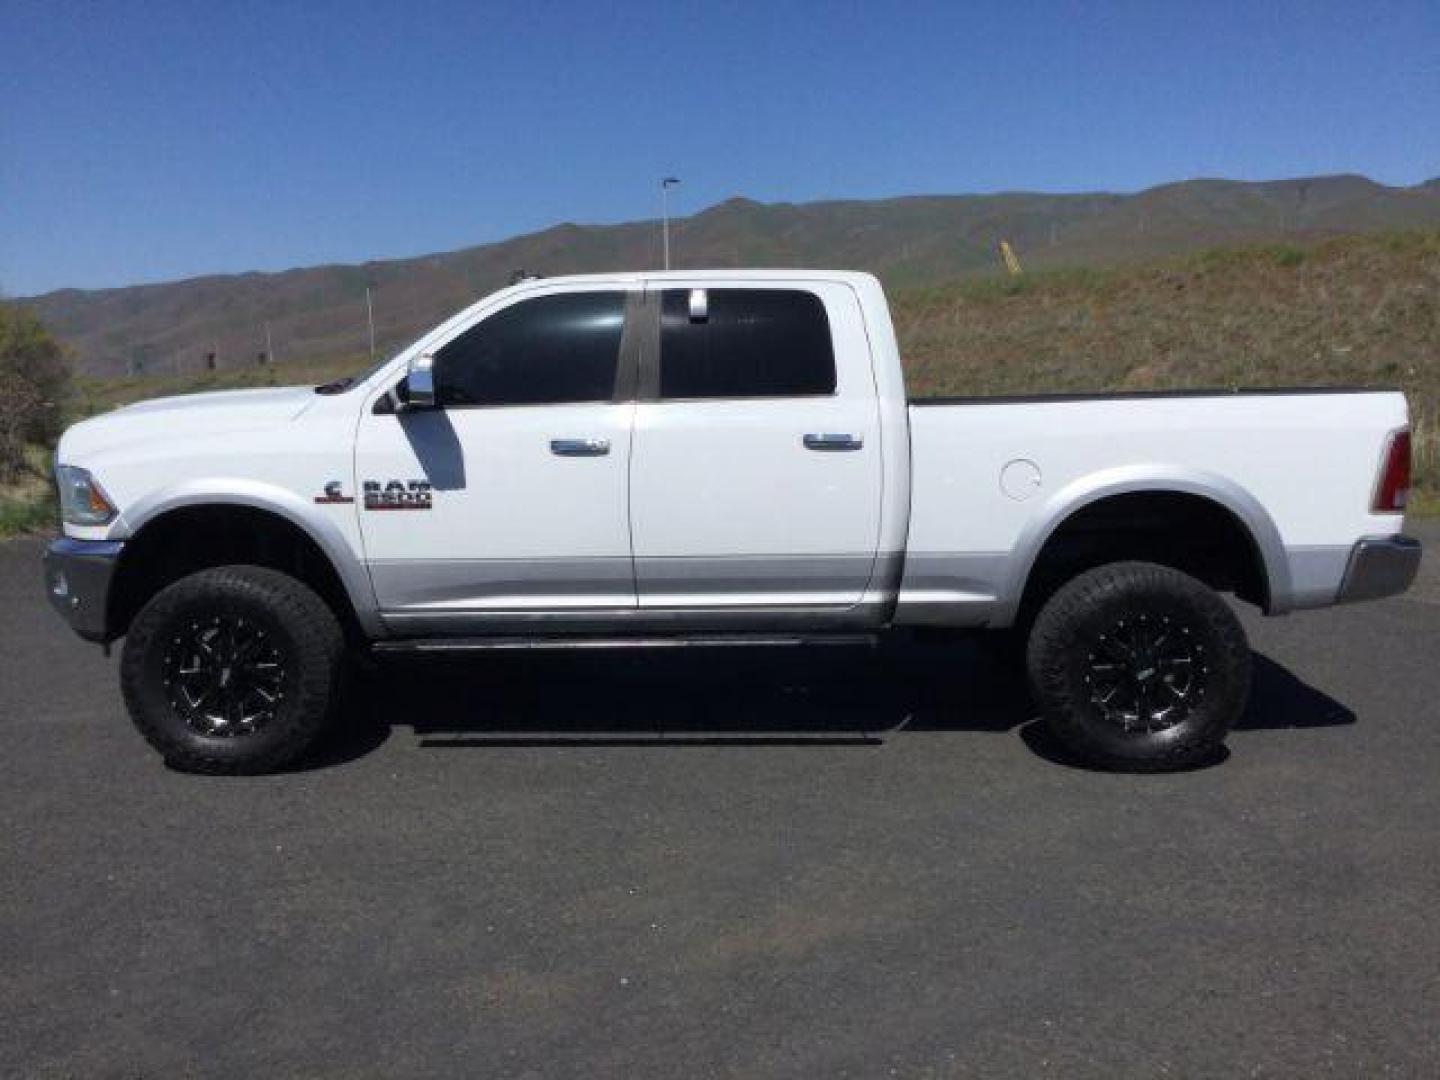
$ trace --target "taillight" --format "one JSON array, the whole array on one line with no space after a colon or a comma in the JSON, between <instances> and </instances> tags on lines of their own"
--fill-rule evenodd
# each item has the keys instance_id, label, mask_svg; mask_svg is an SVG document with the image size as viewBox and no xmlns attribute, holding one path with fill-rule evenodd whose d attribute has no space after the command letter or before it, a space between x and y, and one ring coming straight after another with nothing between
<instances>
[{"instance_id":1,"label":"taillight","mask_svg":"<svg viewBox=\"0 0 1440 1080\"><path fill-rule=\"evenodd\" d=\"M1391 434L1382 463L1371 508L1374 513L1403 513L1407 502L1411 480L1411 446L1410 431L1403 429Z\"/></svg>"}]
</instances>

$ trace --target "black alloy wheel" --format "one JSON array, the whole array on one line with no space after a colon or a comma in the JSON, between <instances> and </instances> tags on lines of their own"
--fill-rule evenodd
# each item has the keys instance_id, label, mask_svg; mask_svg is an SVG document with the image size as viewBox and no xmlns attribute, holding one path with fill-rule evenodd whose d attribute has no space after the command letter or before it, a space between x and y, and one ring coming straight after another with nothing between
<instances>
[{"instance_id":1,"label":"black alloy wheel","mask_svg":"<svg viewBox=\"0 0 1440 1080\"><path fill-rule=\"evenodd\" d=\"M286 696L287 665L285 655L263 628L239 615L227 613L189 621L173 636L163 660L164 681L172 708L188 727L205 736L236 738L256 734L273 721Z\"/></svg>"},{"instance_id":2,"label":"black alloy wheel","mask_svg":"<svg viewBox=\"0 0 1440 1080\"><path fill-rule=\"evenodd\" d=\"M1121 618L1097 636L1093 650L1088 653L1084 680L1090 692L1090 701L1104 721L1124 731L1160 732L1179 724L1204 697L1209 673L1202 639L1182 617L1158 612Z\"/></svg>"}]
</instances>

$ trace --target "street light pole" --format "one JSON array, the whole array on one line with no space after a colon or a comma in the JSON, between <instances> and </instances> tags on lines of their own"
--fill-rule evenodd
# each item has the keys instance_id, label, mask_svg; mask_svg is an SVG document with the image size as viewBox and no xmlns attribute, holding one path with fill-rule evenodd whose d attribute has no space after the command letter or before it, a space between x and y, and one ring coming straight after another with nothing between
<instances>
[{"instance_id":1,"label":"street light pole","mask_svg":"<svg viewBox=\"0 0 1440 1080\"><path fill-rule=\"evenodd\" d=\"M372 301L371 296L371 287L367 284L365 291L366 304L367 310L367 321L369 333L369 343L370 361L373 365L375 356L375 338Z\"/></svg>"},{"instance_id":2,"label":"street light pole","mask_svg":"<svg viewBox=\"0 0 1440 1080\"><path fill-rule=\"evenodd\" d=\"M667 177L662 179L660 184L662 196L662 233L663 237L664 269L668 271L670 267L670 249L668 203L668 191L670 187L679 184L680 180L675 177Z\"/></svg>"}]
</instances>

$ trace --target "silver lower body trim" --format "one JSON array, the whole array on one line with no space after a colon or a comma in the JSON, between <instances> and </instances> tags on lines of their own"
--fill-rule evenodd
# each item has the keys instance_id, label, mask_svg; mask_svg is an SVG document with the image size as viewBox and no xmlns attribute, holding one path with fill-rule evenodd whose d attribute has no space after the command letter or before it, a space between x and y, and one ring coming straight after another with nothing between
<instances>
[{"instance_id":1,"label":"silver lower body trim","mask_svg":"<svg viewBox=\"0 0 1440 1080\"><path fill-rule=\"evenodd\" d=\"M666 608L822 606L847 607L858 603L868 587L895 588L903 556L897 553L828 555L689 557L637 557L634 562L639 606Z\"/></svg>"},{"instance_id":2,"label":"silver lower body trim","mask_svg":"<svg viewBox=\"0 0 1440 1080\"><path fill-rule=\"evenodd\" d=\"M1347 545L1327 546L1288 547L1285 552L1290 572L1291 590L1288 603L1271 605L1282 611L1312 609L1335 604L1352 548Z\"/></svg>"},{"instance_id":3,"label":"silver lower body trim","mask_svg":"<svg viewBox=\"0 0 1440 1080\"><path fill-rule=\"evenodd\" d=\"M432 632L429 628L542 626L572 624L589 629L613 624L666 626L797 625L872 625L887 614L898 580L903 557L895 552L878 555L685 557L681 558L592 558L382 561L370 565L386 628L399 632Z\"/></svg>"},{"instance_id":4,"label":"silver lower body trim","mask_svg":"<svg viewBox=\"0 0 1440 1080\"><path fill-rule=\"evenodd\" d=\"M370 570L376 594L384 615L408 611L420 611L592 607L623 607L635 605L632 559L626 555L616 557L525 559L424 560L379 561L371 563Z\"/></svg>"},{"instance_id":5,"label":"silver lower body trim","mask_svg":"<svg viewBox=\"0 0 1440 1080\"><path fill-rule=\"evenodd\" d=\"M1011 556L1008 552L984 553L923 553L906 556L894 620L897 625L937 626L971 628L987 625L997 613Z\"/></svg>"}]
</instances>

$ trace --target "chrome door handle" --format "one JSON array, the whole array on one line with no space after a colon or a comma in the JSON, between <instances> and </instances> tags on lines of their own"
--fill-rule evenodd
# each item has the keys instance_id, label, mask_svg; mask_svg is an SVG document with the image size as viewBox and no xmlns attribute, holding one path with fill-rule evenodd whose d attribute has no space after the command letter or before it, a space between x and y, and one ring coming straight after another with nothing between
<instances>
[{"instance_id":1,"label":"chrome door handle","mask_svg":"<svg viewBox=\"0 0 1440 1080\"><path fill-rule=\"evenodd\" d=\"M603 456L608 454L610 450L610 440L602 438L590 439L554 439L550 441L550 449L552 454L559 456L575 457L596 456Z\"/></svg>"},{"instance_id":2,"label":"chrome door handle","mask_svg":"<svg viewBox=\"0 0 1440 1080\"><path fill-rule=\"evenodd\" d=\"M803 435L802 441L805 448L821 452L849 451L860 450L863 446L863 436L837 433L813 433Z\"/></svg>"}]
</instances>

